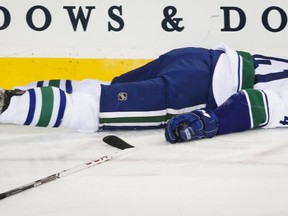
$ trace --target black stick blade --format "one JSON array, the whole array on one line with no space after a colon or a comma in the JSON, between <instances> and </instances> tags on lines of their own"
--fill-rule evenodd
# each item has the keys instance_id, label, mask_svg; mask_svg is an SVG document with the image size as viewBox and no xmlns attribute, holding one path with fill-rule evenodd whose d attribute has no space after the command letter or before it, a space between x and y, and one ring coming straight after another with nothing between
<instances>
[{"instance_id":1,"label":"black stick blade","mask_svg":"<svg viewBox=\"0 0 288 216\"><path fill-rule=\"evenodd\" d=\"M0 200L6 198L6 194L5 193L1 193L0 196Z\"/></svg>"},{"instance_id":2,"label":"black stick blade","mask_svg":"<svg viewBox=\"0 0 288 216\"><path fill-rule=\"evenodd\" d=\"M133 148L135 147L131 145L126 142L117 136L111 135L107 135L109 136L105 136L103 139L104 142L109 145L117 148L123 150L129 148Z\"/></svg>"}]
</instances>

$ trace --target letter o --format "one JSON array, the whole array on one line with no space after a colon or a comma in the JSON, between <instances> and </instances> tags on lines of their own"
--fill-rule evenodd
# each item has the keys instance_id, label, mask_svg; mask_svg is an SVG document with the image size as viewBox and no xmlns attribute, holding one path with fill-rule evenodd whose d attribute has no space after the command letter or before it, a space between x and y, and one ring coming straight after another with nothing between
<instances>
[{"instance_id":1,"label":"letter o","mask_svg":"<svg viewBox=\"0 0 288 216\"><path fill-rule=\"evenodd\" d=\"M279 32L283 30L286 27L287 23L287 16L285 12L282 8L276 6L272 6L272 7L267 8L262 15L262 22L264 26L268 31L275 32ZM273 9L274 10L278 11L281 17L281 22L278 28L272 28L269 23L268 21L268 17L270 13Z\"/></svg>"},{"instance_id":2,"label":"letter o","mask_svg":"<svg viewBox=\"0 0 288 216\"><path fill-rule=\"evenodd\" d=\"M35 30L36 31L42 31L46 29L50 26L52 19L51 15L48 9L40 5L38 5L29 9L26 15L26 19L27 23L31 29ZM32 18L34 11L39 9L42 10L44 12L45 16L45 22L43 26L42 27L38 27L34 25Z\"/></svg>"},{"instance_id":3,"label":"letter o","mask_svg":"<svg viewBox=\"0 0 288 216\"><path fill-rule=\"evenodd\" d=\"M11 16L8 10L4 7L0 6L0 10L3 12L4 16L4 22L2 26L0 26L0 30L3 30L7 28L10 24L11 20Z\"/></svg>"}]
</instances>

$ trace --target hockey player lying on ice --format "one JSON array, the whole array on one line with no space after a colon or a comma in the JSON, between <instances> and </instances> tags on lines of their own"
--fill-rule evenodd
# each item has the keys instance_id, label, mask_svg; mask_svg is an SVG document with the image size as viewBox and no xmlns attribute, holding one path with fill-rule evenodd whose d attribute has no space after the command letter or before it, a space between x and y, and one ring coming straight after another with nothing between
<instances>
[{"instance_id":1,"label":"hockey player lying on ice","mask_svg":"<svg viewBox=\"0 0 288 216\"><path fill-rule=\"evenodd\" d=\"M237 51L222 45L215 49L189 48L176 49L161 56L150 63L113 79L111 84L100 82L96 80L73 81L69 80L56 80L35 82L23 87L17 87L23 90L2 91L0 123L8 123L48 127L68 127L83 131L92 132L101 130L124 129L137 129L165 127L165 138L171 143L186 141L234 132L238 132L260 127L264 128L287 127L288 121L288 59L269 57L258 55L251 56L249 53Z\"/></svg>"}]
</instances>

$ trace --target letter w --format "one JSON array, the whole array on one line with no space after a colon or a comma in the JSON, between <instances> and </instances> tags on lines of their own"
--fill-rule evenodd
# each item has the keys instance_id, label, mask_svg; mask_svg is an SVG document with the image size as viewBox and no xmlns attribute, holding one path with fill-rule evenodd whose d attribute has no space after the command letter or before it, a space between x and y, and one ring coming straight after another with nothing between
<instances>
[{"instance_id":1,"label":"letter w","mask_svg":"<svg viewBox=\"0 0 288 216\"><path fill-rule=\"evenodd\" d=\"M85 7L88 11L87 15L85 16L81 6L80 6L76 17L73 11L76 7L74 6L64 6L63 8L67 10L74 30L75 32L77 29L77 28L79 21L80 21L84 31L86 31L89 20L91 13L92 10L96 8L93 6L87 6Z\"/></svg>"}]
</instances>

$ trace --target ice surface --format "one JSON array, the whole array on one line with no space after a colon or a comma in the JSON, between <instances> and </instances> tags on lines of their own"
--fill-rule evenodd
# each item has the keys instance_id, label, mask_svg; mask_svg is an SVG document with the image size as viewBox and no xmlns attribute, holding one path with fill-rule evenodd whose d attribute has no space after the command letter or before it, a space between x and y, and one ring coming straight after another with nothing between
<instances>
[{"instance_id":1,"label":"ice surface","mask_svg":"<svg viewBox=\"0 0 288 216\"><path fill-rule=\"evenodd\" d=\"M136 147L136 150L110 161L83 171L18 194L0 201L0 216L7 216L93 216L97 215L106 216L184 216L188 215L207 216L279 216L288 215L288 150L287 129L263 129L221 136L210 139L172 145L165 142L162 130L128 131L105 132L85 134L66 129L54 129L36 128L8 125L0 125L0 193L46 176L114 152L118 150L105 144L101 141L103 137L109 134L117 135Z\"/></svg>"}]
</instances>

